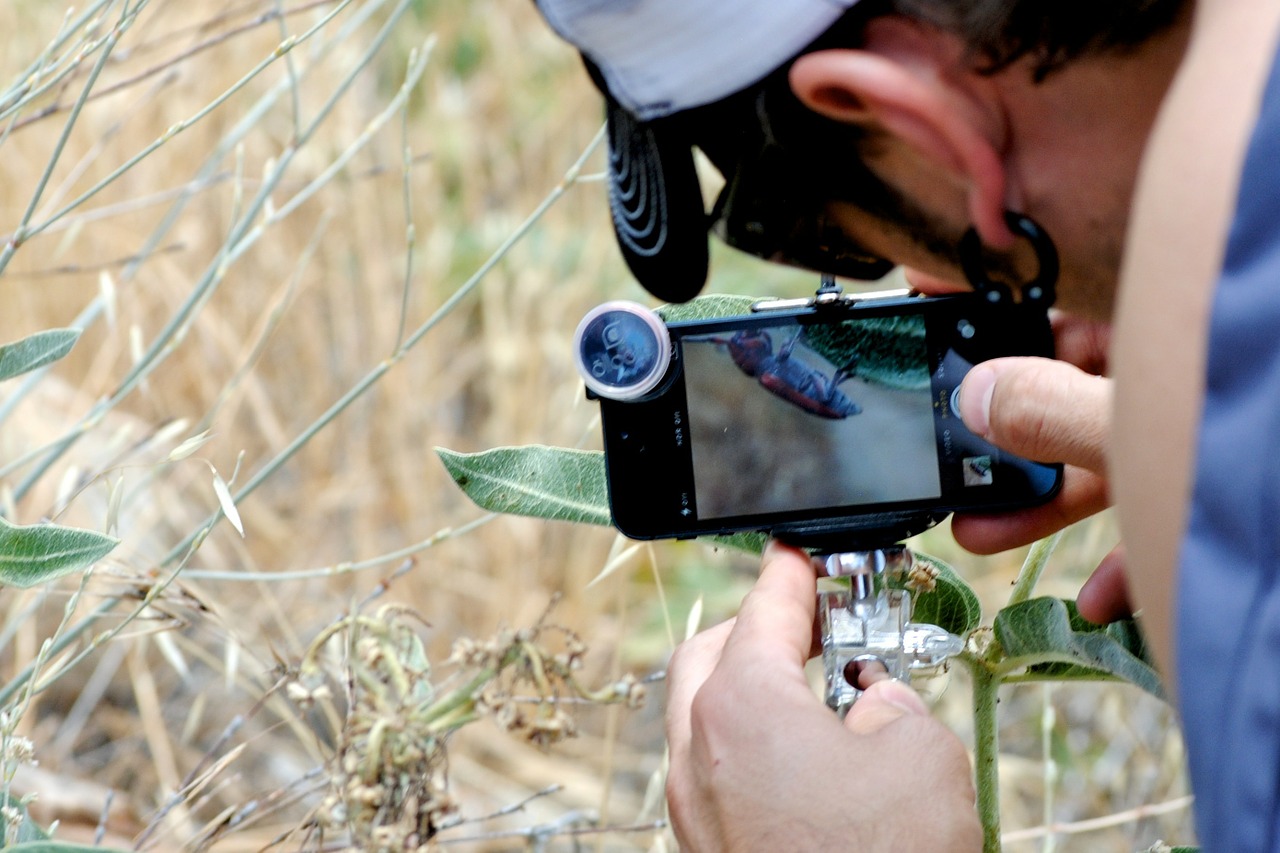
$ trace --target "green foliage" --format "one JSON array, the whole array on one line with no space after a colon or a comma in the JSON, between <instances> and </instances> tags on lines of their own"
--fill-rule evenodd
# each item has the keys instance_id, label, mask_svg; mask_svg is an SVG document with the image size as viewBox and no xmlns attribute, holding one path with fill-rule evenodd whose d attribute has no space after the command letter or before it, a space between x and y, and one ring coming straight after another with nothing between
<instances>
[{"instance_id":1,"label":"green foliage","mask_svg":"<svg viewBox=\"0 0 1280 853\"><path fill-rule=\"evenodd\" d=\"M806 333L805 342L834 365L841 366L856 352L859 357L856 370L859 378L888 387L903 389L929 388L929 376L924 322L921 316L908 317L892 316L853 320L837 325L814 326Z\"/></svg>"},{"instance_id":2,"label":"green foliage","mask_svg":"<svg viewBox=\"0 0 1280 853\"><path fill-rule=\"evenodd\" d=\"M1164 696L1158 673L1148 659L1146 647L1136 624L1131 621L1122 621L1103 626L1092 624L1080 617L1073 602L1046 597L1034 599L1004 608L995 616L994 633L1004 657L1000 664L1000 670L1006 673L1025 666L1029 675L1060 680L1088 678L1116 678L1127 681L1160 698Z\"/></svg>"},{"instance_id":3,"label":"green foliage","mask_svg":"<svg viewBox=\"0 0 1280 853\"><path fill-rule=\"evenodd\" d=\"M606 526L611 523L603 452L531 445L520 447L502 447L470 454L437 447L436 452L457 485L477 506L490 511L560 521L567 521ZM757 532L709 537L707 541L759 555L767 538Z\"/></svg>"},{"instance_id":4,"label":"green foliage","mask_svg":"<svg viewBox=\"0 0 1280 853\"><path fill-rule=\"evenodd\" d=\"M28 588L87 568L110 552L119 542L114 538L92 531L47 524L24 526L13 525L0 517L0 583L10 586Z\"/></svg>"},{"instance_id":5,"label":"green foliage","mask_svg":"<svg viewBox=\"0 0 1280 853\"><path fill-rule=\"evenodd\" d=\"M487 510L554 520L606 525L610 523L603 457L602 453L536 445L532 446L498 448L474 454L465 454L442 448L435 449L454 481L472 501Z\"/></svg>"},{"instance_id":6,"label":"green foliage","mask_svg":"<svg viewBox=\"0 0 1280 853\"><path fill-rule=\"evenodd\" d=\"M993 628L998 645L986 658L1004 676L1023 669L1032 677L1060 679L1115 678L1128 681L1157 696L1163 696L1158 675L1147 659L1145 646L1134 622L1118 622L1108 626L1091 625L1080 617L1073 603L1047 598L1038 598L1008 606L995 616ZM608 525L610 520L603 453L533 445L524 447L504 447L467 455L438 447L436 451L456 483L470 499L486 510L553 520ZM916 554L916 561L937 573L930 591L916 592L913 620L934 624L963 637L980 627L981 609L977 595L951 567L933 557ZM763 548L763 534L750 534L731 537L715 537L715 542L757 553Z\"/></svg>"},{"instance_id":7,"label":"green foliage","mask_svg":"<svg viewBox=\"0 0 1280 853\"><path fill-rule=\"evenodd\" d=\"M924 324L921 318L894 316L856 319L839 324L809 327L804 342L833 365L841 366L848 362L853 352L858 353L857 374L860 378L888 387L903 389L928 388L929 380ZM758 298L721 294L713 294L699 297L686 303L667 305L657 310L666 323L725 318L750 314L752 305L759 302Z\"/></svg>"},{"instance_id":8,"label":"green foliage","mask_svg":"<svg viewBox=\"0 0 1280 853\"><path fill-rule=\"evenodd\" d=\"M933 590L925 592L917 592L914 597L912 619L917 622L937 625L953 634L964 637L977 628L981 621L981 605L975 592L950 566L931 556L915 553L914 558L917 564L922 564L937 571Z\"/></svg>"},{"instance_id":9,"label":"green foliage","mask_svg":"<svg viewBox=\"0 0 1280 853\"><path fill-rule=\"evenodd\" d=\"M0 382L44 366L64 357L72 348L78 339L81 332L74 329L52 329L37 333L11 344L0 346Z\"/></svg>"},{"instance_id":10,"label":"green foliage","mask_svg":"<svg viewBox=\"0 0 1280 853\"><path fill-rule=\"evenodd\" d=\"M0 585L27 588L85 569L111 551L117 543L117 539L94 532L50 524L19 526L0 518ZM37 333L11 344L0 346L0 382L40 368L66 356L81 334L75 329L53 329Z\"/></svg>"},{"instance_id":11,"label":"green foliage","mask_svg":"<svg viewBox=\"0 0 1280 853\"><path fill-rule=\"evenodd\" d=\"M666 323L671 323L710 319L716 319L751 314L751 306L760 300L758 298L724 294L711 294L683 303L665 305L656 310Z\"/></svg>"}]
</instances>

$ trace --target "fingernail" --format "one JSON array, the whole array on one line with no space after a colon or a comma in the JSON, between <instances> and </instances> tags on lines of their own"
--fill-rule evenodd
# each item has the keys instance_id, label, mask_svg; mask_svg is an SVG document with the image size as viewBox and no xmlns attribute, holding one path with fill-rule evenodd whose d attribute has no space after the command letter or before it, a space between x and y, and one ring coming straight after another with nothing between
<instances>
[{"instance_id":1,"label":"fingernail","mask_svg":"<svg viewBox=\"0 0 1280 853\"><path fill-rule=\"evenodd\" d=\"M898 709L906 714L920 716L928 715L929 711L921 697L912 689L902 682L894 680L887 680L873 685L868 692L875 691L878 699Z\"/></svg>"},{"instance_id":2,"label":"fingernail","mask_svg":"<svg viewBox=\"0 0 1280 853\"><path fill-rule=\"evenodd\" d=\"M987 437L990 431L990 409L996 381L996 372L990 368L980 364L970 371L961 384L958 405L960 414L966 426L975 434L981 437Z\"/></svg>"}]
</instances>

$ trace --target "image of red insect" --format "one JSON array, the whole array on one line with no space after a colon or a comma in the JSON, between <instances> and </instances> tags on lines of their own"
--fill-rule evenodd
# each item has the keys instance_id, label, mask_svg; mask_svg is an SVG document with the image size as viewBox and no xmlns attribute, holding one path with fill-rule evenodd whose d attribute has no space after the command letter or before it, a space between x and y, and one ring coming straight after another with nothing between
<instances>
[{"instance_id":1,"label":"image of red insect","mask_svg":"<svg viewBox=\"0 0 1280 853\"><path fill-rule=\"evenodd\" d=\"M796 332L775 352L772 338L767 330L759 329L741 329L729 338L711 336L686 339L704 341L724 347L738 368L758 381L760 385L775 395L816 416L837 420L860 414L863 409L839 388L842 384L856 375L857 355L829 374L797 356L796 349L802 347L804 328L797 328Z\"/></svg>"}]
</instances>

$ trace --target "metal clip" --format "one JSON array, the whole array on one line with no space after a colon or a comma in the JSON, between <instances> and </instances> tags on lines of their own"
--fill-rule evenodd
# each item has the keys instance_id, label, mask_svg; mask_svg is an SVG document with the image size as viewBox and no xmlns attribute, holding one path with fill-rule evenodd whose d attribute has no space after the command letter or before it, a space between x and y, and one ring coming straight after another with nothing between
<instances>
[{"instance_id":1,"label":"metal clip","mask_svg":"<svg viewBox=\"0 0 1280 853\"><path fill-rule=\"evenodd\" d=\"M794 310L838 305L847 307L859 302L882 299L900 299L910 297L912 293L911 288L897 288L871 292L846 294L832 276L821 277L821 285L812 297L788 299L768 299L757 301L751 305L751 311L756 313L779 310Z\"/></svg>"},{"instance_id":2,"label":"metal clip","mask_svg":"<svg viewBox=\"0 0 1280 853\"><path fill-rule=\"evenodd\" d=\"M912 671L936 667L964 649L963 640L937 626L911 622L911 592L887 587L888 576L909 575L913 562L912 553L900 545L876 550L839 553L814 558L828 577L849 578L849 589L819 592L819 601L827 705L843 717L864 690L876 681L886 677L909 681Z\"/></svg>"}]
</instances>

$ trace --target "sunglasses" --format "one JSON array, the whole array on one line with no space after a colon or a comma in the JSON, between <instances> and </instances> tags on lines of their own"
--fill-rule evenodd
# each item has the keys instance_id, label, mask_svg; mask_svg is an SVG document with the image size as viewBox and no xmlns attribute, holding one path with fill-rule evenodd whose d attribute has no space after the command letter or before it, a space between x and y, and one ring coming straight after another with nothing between
<instances>
[{"instance_id":1,"label":"sunglasses","mask_svg":"<svg viewBox=\"0 0 1280 853\"><path fill-rule=\"evenodd\" d=\"M789 64L749 89L717 103L682 113L671 120L690 143L701 150L726 180L709 216L709 230L728 245L762 259L854 279L872 280L884 277L896 264L865 249L832 220L827 209L832 201L846 201L872 207L888 192L884 185L863 166L856 154L860 131L814 113L797 99L789 86Z\"/></svg>"}]
</instances>

